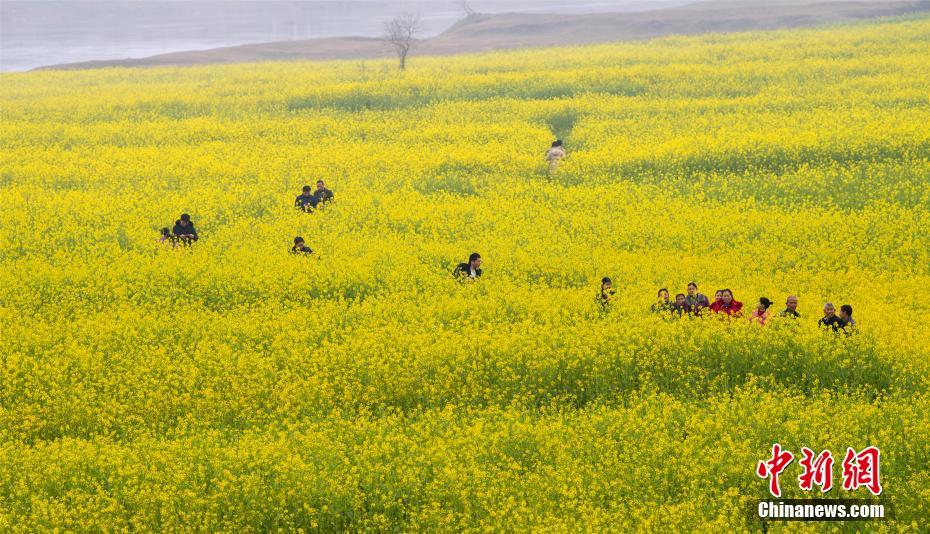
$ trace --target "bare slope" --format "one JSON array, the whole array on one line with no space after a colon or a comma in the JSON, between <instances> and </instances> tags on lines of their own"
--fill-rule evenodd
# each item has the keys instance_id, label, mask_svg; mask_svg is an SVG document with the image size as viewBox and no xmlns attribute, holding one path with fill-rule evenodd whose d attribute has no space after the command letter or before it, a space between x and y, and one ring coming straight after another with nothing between
<instances>
[{"instance_id":1,"label":"bare slope","mask_svg":"<svg viewBox=\"0 0 930 534\"><path fill-rule=\"evenodd\" d=\"M578 15L524 14L477 15L464 19L439 36L421 42L414 53L418 55L443 55L511 48L567 45L641 39L678 34L682 35L796 27L925 11L930 11L930 0L886 1L816 1L784 0L761 3L735 0L717 0L646 12ZM384 42L374 38L344 37L267 43L156 55L148 58L82 62L42 67L53 69L73 69L124 66L193 65L274 60L318 60L379 58L393 56L393 50Z\"/></svg>"}]
</instances>

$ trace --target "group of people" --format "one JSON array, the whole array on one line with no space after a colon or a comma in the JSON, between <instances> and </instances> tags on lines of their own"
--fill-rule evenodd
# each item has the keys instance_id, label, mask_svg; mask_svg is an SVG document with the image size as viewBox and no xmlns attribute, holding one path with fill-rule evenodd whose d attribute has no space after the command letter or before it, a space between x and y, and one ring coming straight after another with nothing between
<instances>
[{"instance_id":1,"label":"group of people","mask_svg":"<svg viewBox=\"0 0 930 534\"><path fill-rule=\"evenodd\" d=\"M295 207L302 211L311 212L320 207L333 200L334 196L333 192L326 188L323 180L316 181L316 188L315 192L309 185L304 185L302 189L302 193L295 198Z\"/></svg>"},{"instance_id":2,"label":"group of people","mask_svg":"<svg viewBox=\"0 0 930 534\"><path fill-rule=\"evenodd\" d=\"M657 292L657 301L651 305L650 311L657 314L669 314L673 316L699 316L705 314L718 314L729 317L744 317L744 304L734 298L732 290L728 289L716 290L713 303L700 292L695 282L690 282L685 293L677 293L672 301L669 291L664 287ZM817 322L820 327L831 329L835 332L843 331L848 334L853 332L857 326L854 319L852 306L848 304L841 305L838 312L833 302L824 304L824 316ZM763 326L768 323L773 315L770 311L773 302L766 297L761 297L748 315L748 320ZM610 307L615 295L610 278L604 277L602 281L598 301L605 309ZM787 297L784 309L777 313L777 317L798 319L802 316L797 310L799 297L792 295Z\"/></svg>"},{"instance_id":3,"label":"group of people","mask_svg":"<svg viewBox=\"0 0 930 534\"><path fill-rule=\"evenodd\" d=\"M165 227L160 230L159 243L172 246L189 245L198 240L199 237L189 214L185 213L180 216L172 229ZM312 212L333 200L334 196L333 192L327 189L323 180L317 180L315 192L309 185L303 186L301 195L297 196L295 202L295 208L305 212ZM291 253L299 255L313 254L313 250L308 247L302 237L298 236L294 238L294 244L291 248Z\"/></svg>"}]
</instances>

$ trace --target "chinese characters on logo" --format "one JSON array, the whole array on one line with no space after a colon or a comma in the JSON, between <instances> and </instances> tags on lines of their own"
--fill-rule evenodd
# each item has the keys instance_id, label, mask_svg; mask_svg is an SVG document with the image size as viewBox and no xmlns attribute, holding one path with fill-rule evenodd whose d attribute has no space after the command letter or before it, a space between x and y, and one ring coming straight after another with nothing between
<instances>
[{"instance_id":1,"label":"chinese characters on logo","mask_svg":"<svg viewBox=\"0 0 930 534\"><path fill-rule=\"evenodd\" d=\"M876 496L882 492L880 480L880 450L874 446L870 446L857 453L854 449L848 448L842 464L842 488L851 492L863 486ZM816 457L813 450L803 446L801 450L802 457L799 461L803 471L798 477L799 487L806 492L819 485L821 494L829 492L833 486L833 470L834 460L830 450L821 451ZM781 490L779 476L795 458L790 451L782 449L781 444L775 443L772 447L772 454L770 458L759 462L755 473L761 478L769 480L769 491L775 497L781 497Z\"/></svg>"}]
</instances>

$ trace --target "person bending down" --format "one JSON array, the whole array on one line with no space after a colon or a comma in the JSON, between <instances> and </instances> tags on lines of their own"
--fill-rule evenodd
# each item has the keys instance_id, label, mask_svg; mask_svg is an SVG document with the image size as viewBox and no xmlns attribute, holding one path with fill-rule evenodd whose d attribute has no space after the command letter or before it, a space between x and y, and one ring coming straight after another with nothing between
<instances>
[{"instance_id":1,"label":"person bending down","mask_svg":"<svg viewBox=\"0 0 930 534\"><path fill-rule=\"evenodd\" d=\"M188 245L199 239L199 237L191 219L190 215L185 213L181 215L179 220L177 220L172 231L175 238L182 244Z\"/></svg>"},{"instance_id":2,"label":"person bending down","mask_svg":"<svg viewBox=\"0 0 930 534\"><path fill-rule=\"evenodd\" d=\"M303 238L299 236L294 238L294 244L291 249L291 253L297 255L307 255L312 254L315 252L307 246Z\"/></svg>"}]
</instances>

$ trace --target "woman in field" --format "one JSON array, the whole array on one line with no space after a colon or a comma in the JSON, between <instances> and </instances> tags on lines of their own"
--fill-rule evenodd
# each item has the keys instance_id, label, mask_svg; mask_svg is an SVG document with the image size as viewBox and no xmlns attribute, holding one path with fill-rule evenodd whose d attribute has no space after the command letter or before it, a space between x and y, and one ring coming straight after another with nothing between
<instances>
[{"instance_id":1,"label":"woman in field","mask_svg":"<svg viewBox=\"0 0 930 534\"><path fill-rule=\"evenodd\" d=\"M558 163L565 155L562 140L555 140L546 154L546 159L548 163L550 173L554 171L557 167Z\"/></svg>"},{"instance_id":2,"label":"woman in field","mask_svg":"<svg viewBox=\"0 0 930 534\"><path fill-rule=\"evenodd\" d=\"M768 310L772 303L770 300L765 297L761 297L755 308L749 318L750 322L756 322L763 326L765 325L770 316Z\"/></svg>"},{"instance_id":3,"label":"woman in field","mask_svg":"<svg viewBox=\"0 0 930 534\"><path fill-rule=\"evenodd\" d=\"M710 309L715 313L723 313L730 317L738 317L742 316L743 303L736 300L735 299L731 290L729 289L724 289L720 291L720 299L711 304Z\"/></svg>"}]
</instances>

